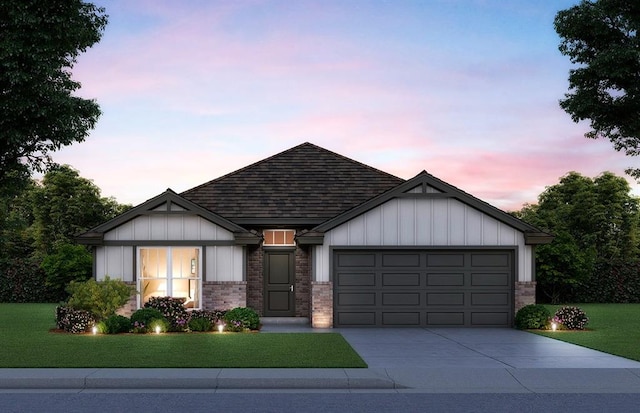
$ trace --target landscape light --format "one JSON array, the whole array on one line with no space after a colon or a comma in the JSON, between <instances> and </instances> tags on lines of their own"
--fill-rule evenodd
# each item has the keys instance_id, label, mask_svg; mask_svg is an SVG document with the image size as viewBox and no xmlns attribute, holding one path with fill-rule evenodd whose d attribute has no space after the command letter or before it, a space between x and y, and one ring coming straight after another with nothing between
<instances>
[{"instance_id":1,"label":"landscape light","mask_svg":"<svg viewBox=\"0 0 640 413\"><path fill-rule=\"evenodd\" d=\"M557 324L556 322L552 322L551 325L551 327L552 331L556 331L557 329Z\"/></svg>"},{"instance_id":2,"label":"landscape light","mask_svg":"<svg viewBox=\"0 0 640 413\"><path fill-rule=\"evenodd\" d=\"M92 328L92 334L95 335L98 333L98 327L94 325Z\"/></svg>"},{"instance_id":3,"label":"landscape light","mask_svg":"<svg viewBox=\"0 0 640 413\"><path fill-rule=\"evenodd\" d=\"M159 326L158 324L155 328L155 330L156 334L160 334L161 330L160 324Z\"/></svg>"},{"instance_id":4,"label":"landscape light","mask_svg":"<svg viewBox=\"0 0 640 413\"><path fill-rule=\"evenodd\" d=\"M219 323L218 326L218 332L221 333L225 330L224 329L225 325L223 323Z\"/></svg>"}]
</instances>

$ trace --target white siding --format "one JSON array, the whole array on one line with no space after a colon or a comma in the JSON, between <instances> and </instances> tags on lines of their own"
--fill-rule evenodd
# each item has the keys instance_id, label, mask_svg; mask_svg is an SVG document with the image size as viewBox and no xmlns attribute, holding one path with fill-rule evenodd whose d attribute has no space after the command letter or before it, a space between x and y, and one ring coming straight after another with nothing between
<instances>
[{"instance_id":1,"label":"white siding","mask_svg":"<svg viewBox=\"0 0 640 413\"><path fill-rule=\"evenodd\" d=\"M124 281L133 281L133 252L134 248L130 246L110 246L108 247L99 247L96 252L96 258L95 263L97 280L102 280L106 274L113 279L121 279Z\"/></svg>"},{"instance_id":2,"label":"white siding","mask_svg":"<svg viewBox=\"0 0 640 413\"><path fill-rule=\"evenodd\" d=\"M243 261L243 248L239 246L208 246L206 249L206 273L205 277L206 281L242 281L244 268Z\"/></svg>"},{"instance_id":3,"label":"white siding","mask_svg":"<svg viewBox=\"0 0 640 413\"><path fill-rule=\"evenodd\" d=\"M532 255L532 247L524 244L524 235L519 231L453 198L427 199L400 198L391 200L327 232L325 236L323 245L315 247L314 256L315 279L319 281L328 281L330 272L330 246L349 246L396 247L400 246L469 247L517 247L518 281L531 281Z\"/></svg>"},{"instance_id":4,"label":"white siding","mask_svg":"<svg viewBox=\"0 0 640 413\"><path fill-rule=\"evenodd\" d=\"M198 216L192 215L180 215L158 214L149 216L140 216L106 233L104 239L111 241L140 241L157 240L162 241L185 240L233 240L234 238L232 233Z\"/></svg>"}]
</instances>

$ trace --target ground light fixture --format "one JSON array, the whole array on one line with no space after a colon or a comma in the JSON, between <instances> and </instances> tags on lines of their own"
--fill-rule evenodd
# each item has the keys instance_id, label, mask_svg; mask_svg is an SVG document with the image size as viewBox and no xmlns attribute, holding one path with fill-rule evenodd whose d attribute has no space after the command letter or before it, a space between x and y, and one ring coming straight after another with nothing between
<instances>
[{"instance_id":1,"label":"ground light fixture","mask_svg":"<svg viewBox=\"0 0 640 413\"><path fill-rule=\"evenodd\" d=\"M551 327L552 331L556 331L557 329L557 324L556 322L552 322L551 325Z\"/></svg>"},{"instance_id":2,"label":"ground light fixture","mask_svg":"<svg viewBox=\"0 0 640 413\"><path fill-rule=\"evenodd\" d=\"M221 323L219 323L217 327L219 333L222 333L224 330L225 324Z\"/></svg>"},{"instance_id":3,"label":"ground light fixture","mask_svg":"<svg viewBox=\"0 0 640 413\"><path fill-rule=\"evenodd\" d=\"M160 334L161 330L161 326L160 325L156 325L155 329L155 333L158 334Z\"/></svg>"},{"instance_id":4,"label":"ground light fixture","mask_svg":"<svg viewBox=\"0 0 640 413\"><path fill-rule=\"evenodd\" d=\"M92 334L95 335L98 333L98 328L95 324L92 328Z\"/></svg>"}]
</instances>

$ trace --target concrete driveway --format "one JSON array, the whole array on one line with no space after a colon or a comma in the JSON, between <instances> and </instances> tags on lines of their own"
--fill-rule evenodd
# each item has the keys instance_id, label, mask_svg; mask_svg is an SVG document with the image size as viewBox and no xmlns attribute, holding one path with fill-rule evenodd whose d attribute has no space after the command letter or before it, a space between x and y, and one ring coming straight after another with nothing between
<instances>
[{"instance_id":1,"label":"concrete driveway","mask_svg":"<svg viewBox=\"0 0 640 413\"><path fill-rule=\"evenodd\" d=\"M561 368L640 368L640 362L634 361L522 331L504 328L477 328L398 329L394 328L382 329L333 329L344 337L368 364L370 368Z\"/></svg>"}]
</instances>

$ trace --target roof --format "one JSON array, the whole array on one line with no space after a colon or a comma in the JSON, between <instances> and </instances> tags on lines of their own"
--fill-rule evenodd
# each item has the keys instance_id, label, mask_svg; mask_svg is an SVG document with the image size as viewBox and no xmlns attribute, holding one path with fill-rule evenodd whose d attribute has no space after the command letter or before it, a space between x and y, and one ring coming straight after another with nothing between
<instances>
[{"instance_id":1,"label":"roof","mask_svg":"<svg viewBox=\"0 0 640 413\"><path fill-rule=\"evenodd\" d=\"M231 173L181 193L181 196L239 225L317 225L357 206L401 184L405 180L312 144L304 143Z\"/></svg>"}]
</instances>

